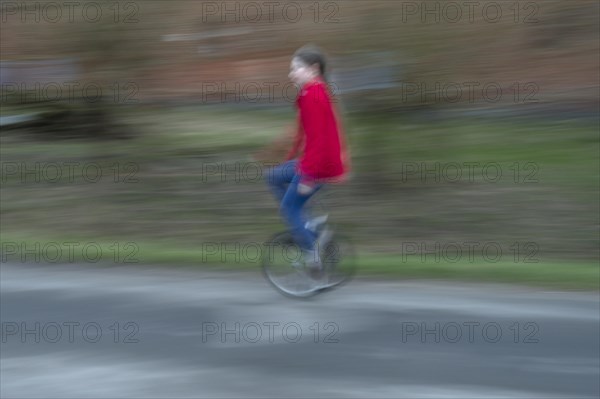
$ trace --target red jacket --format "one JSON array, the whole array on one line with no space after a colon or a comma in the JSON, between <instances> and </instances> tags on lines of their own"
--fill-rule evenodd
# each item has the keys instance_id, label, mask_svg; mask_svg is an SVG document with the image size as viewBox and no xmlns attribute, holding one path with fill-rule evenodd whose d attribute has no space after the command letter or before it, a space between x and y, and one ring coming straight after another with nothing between
<instances>
[{"instance_id":1,"label":"red jacket","mask_svg":"<svg viewBox=\"0 0 600 399\"><path fill-rule=\"evenodd\" d=\"M316 79L305 84L298 96L296 103L298 110L298 127L293 147L288 154L287 160L293 159L303 146L302 154L298 165L298 172L303 175L305 179L317 182L340 182L346 179L350 169L349 160L344 134L333 106L327 86L321 79Z\"/></svg>"}]
</instances>

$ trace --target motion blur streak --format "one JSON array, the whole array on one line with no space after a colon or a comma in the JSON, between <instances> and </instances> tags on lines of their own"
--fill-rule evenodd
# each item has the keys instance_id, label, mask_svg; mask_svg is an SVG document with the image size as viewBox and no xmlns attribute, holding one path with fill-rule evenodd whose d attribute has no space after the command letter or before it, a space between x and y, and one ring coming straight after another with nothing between
<instances>
[{"instance_id":1,"label":"motion blur streak","mask_svg":"<svg viewBox=\"0 0 600 399\"><path fill-rule=\"evenodd\" d=\"M294 1L81 0L77 1L0 0L0 131L1 397L347 397L566 398L599 396L600 186L600 3L596 0L434 1L372 0ZM319 100L328 99L325 130L312 123L311 138L331 137L335 149L335 131L345 132L351 169L346 182L326 185L308 205L311 225L295 205L282 212L299 230L308 225L343 261L356 258L356 279L329 292L321 292L328 282L315 284L322 259L305 244L304 259L278 253L270 269L263 265L265 245L287 234L281 211L266 182L301 134L297 121L307 125L318 118L298 118L297 100L318 77ZM292 60L297 50L312 43L323 50L327 62L323 77L308 55ZM311 300L293 300L281 295L260 276L261 265L270 281L285 293L319 293ZM301 274L309 254L314 255L311 279ZM296 199L311 191L311 182L299 181ZM308 99L303 110L322 110Z\"/></svg>"}]
</instances>

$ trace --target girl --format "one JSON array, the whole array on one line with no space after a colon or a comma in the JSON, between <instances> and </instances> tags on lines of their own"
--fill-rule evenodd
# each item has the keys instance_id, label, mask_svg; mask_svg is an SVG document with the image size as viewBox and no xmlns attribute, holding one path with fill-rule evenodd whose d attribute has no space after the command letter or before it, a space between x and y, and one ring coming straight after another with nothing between
<instances>
[{"instance_id":1,"label":"girl","mask_svg":"<svg viewBox=\"0 0 600 399\"><path fill-rule=\"evenodd\" d=\"M345 180L349 171L349 165L344 136L325 81L326 61L322 52L315 46L306 46L299 49L294 55L291 62L289 79L301 89L295 103L298 110L297 126L293 145L288 154L285 163L270 170L269 183L274 194L281 204L280 210L292 233L297 244L303 249L306 266L320 270L321 263L318 251L318 242L323 242L323 237L316 237L313 232L305 228L306 221L302 211L304 205L325 183L340 182Z\"/></svg>"}]
</instances>

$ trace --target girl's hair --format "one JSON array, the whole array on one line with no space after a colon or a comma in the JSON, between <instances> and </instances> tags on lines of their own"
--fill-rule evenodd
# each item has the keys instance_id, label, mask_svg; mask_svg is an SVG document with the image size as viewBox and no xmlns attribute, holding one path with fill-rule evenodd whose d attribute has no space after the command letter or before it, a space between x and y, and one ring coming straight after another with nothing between
<instances>
[{"instance_id":1,"label":"girl's hair","mask_svg":"<svg viewBox=\"0 0 600 399\"><path fill-rule=\"evenodd\" d=\"M294 58L298 57L301 61L310 66L315 64L319 65L320 74L324 79L326 76L326 65L327 63L326 58L322 50L318 47L314 45L310 44L302 47L295 52Z\"/></svg>"},{"instance_id":2,"label":"girl's hair","mask_svg":"<svg viewBox=\"0 0 600 399\"><path fill-rule=\"evenodd\" d=\"M329 84L329 80L327 76L327 60L323 51L318 46L311 44L309 44L302 47L295 52L293 58L298 57L301 61L310 66L318 63L321 76L327 84L327 90L333 98L334 95L332 88ZM338 94L336 104L332 104L340 125L342 122L342 117L341 113L344 108L342 100ZM349 148L348 138L346 136L346 146Z\"/></svg>"}]
</instances>

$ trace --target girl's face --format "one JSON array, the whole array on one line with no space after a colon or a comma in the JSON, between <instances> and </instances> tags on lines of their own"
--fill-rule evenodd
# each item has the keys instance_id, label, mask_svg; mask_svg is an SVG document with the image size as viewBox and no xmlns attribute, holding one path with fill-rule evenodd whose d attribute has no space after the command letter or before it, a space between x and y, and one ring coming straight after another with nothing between
<instances>
[{"instance_id":1,"label":"girl's face","mask_svg":"<svg viewBox=\"0 0 600 399\"><path fill-rule=\"evenodd\" d=\"M318 65L309 66L297 57L292 59L290 67L290 72L288 76L291 81L297 85L302 86L309 81L315 78L318 74Z\"/></svg>"}]
</instances>

